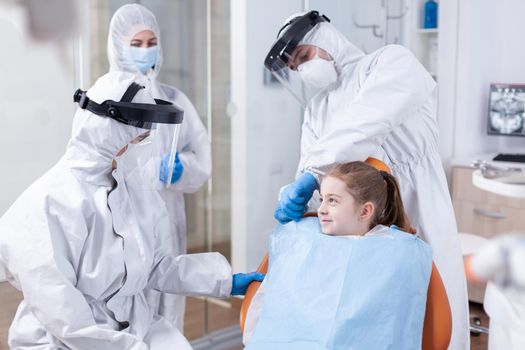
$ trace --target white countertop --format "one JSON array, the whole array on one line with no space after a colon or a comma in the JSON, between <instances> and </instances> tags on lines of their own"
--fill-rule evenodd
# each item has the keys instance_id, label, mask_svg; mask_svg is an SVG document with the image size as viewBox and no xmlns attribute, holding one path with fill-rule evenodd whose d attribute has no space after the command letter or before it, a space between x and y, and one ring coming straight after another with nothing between
<instances>
[{"instance_id":1,"label":"white countertop","mask_svg":"<svg viewBox=\"0 0 525 350\"><path fill-rule=\"evenodd\" d=\"M525 198L525 183L519 183L521 184L503 182L498 179L488 179L483 177L480 170L475 170L472 175L472 181L475 186L481 189L504 196L515 198Z\"/></svg>"}]
</instances>

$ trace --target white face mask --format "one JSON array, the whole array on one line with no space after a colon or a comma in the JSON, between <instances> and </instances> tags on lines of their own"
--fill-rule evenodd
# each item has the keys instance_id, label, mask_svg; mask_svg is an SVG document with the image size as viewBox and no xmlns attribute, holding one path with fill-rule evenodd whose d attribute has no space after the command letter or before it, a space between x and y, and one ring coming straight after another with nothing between
<instances>
[{"instance_id":1,"label":"white face mask","mask_svg":"<svg viewBox=\"0 0 525 350\"><path fill-rule=\"evenodd\" d=\"M129 50L131 57L137 68L142 74L147 74L148 71L154 67L157 61L158 50L157 46L146 48L136 47L130 46Z\"/></svg>"},{"instance_id":2,"label":"white face mask","mask_svg":"<svg viewBox=\"0 0 525 350\"><path fill-rule=\"evenodd\" d=\"M317 50L315 58L301 64L296 68L302 80L307 84L317 88L324 88L333 83L337 80L337 72L335 68L334 61L332 60L329 61L320 57Z\"/></svg>"}]
</instances>

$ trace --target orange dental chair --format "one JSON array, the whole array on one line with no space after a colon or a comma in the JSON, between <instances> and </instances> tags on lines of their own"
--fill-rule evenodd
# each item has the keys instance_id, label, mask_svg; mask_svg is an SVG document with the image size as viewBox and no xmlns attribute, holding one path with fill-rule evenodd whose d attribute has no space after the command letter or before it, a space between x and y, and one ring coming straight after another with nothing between
<instances>
[{"instance_id":1,"label":"orange dental chair","mask_svg":"<svg viewBox=\"0 0 525 350\"><path fill-rule=\"evenodd\" d=\"M423 328L422 345L422 350L447 350L450 341L452 330L452 320L450 306L444 285L440 275L434 263L433 263L427 294L426 310ZM241 330L244 334L244 326L250 304L261 283L262 282L252 282L249 286L246 294L241 306L240 319L240 324ZM370 158L365 161L380 170L391 172L387 165L376 159ZM256 271L262 273L267 273L268 269L268 255L266 255ZM317 216L317 213L308 213L304 216Z\"/></svg>"}]
</instances>

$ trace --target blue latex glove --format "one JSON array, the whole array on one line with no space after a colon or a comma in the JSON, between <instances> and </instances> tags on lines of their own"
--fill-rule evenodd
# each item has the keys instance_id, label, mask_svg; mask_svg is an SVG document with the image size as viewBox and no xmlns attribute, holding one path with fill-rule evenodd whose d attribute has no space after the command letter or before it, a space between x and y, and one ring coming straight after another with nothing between
<instances>
[{"instance_id":1,"label":"blue latex glove","mask_svg":"<svg viewBox=\"0 0 525 350\"><path fill-rule=\"evenodd\" d=\"M231 295L245 295L248 287L251 282L256 281L262 282L265 276L265 274L260 273L256 272L246 273L246 274L242 273L234 274L233 277L232 288Z\"/></svg>"},{"instance_id":2,"label":"blue latex glove","mask_svg":"<svg viewBox=\"0 0 525 350\"><path fill-rule=\"evenodd\" d=\"M302 175L294 182L285 187L281 194L281 196L274 213L274 216L282 225L292 220L299 221L303 216L306 209L306 206L312 196L314 191L319 188L316 178L312 174L307 172Z\"/></svg>"},{"instance_id":3,"label":"blue latex glove","mask_svg":"<svg viewBox=\"0 0 525 350\"><path fill-rule=\"evenodd\" d=\"M183 164L180 161L178 155L178 151L175 156L174 165L174 166L171 179L171 184L175 184L180 178L183 172L184 168ZM163 158L163 159L161 163L160 172L160 179L163 183L167 183L168 172L169 170L168 166L169 158L169 154Z\"/></svg>"}]
</instances>

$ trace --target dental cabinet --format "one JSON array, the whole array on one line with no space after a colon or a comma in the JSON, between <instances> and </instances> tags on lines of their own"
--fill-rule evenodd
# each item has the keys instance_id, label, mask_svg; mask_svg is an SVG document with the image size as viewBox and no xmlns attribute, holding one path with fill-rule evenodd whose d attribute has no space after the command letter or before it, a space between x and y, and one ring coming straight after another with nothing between
<instances>
[{"instance_id":1,"label":"dental cabinet","mask_svg":"<svg viewBox=\"0 0 525 350\"><path fill-rule=\"evenodd\" d=\"M525 198L510 197L485 190L473 183L473 172L480 171L469 164L476 159L493 159L485 157L483 158L473 158L469 161L454 161L452 169L452 200L458 227L458 232L476 235L489 239L505 233L514 232L525 232ZM469 300L482 304L485 292L485 284L478 284L468 282ZM524 163L503 163L497 162L493 164L517 167L525 167Z\"/></svg>"}]
</instances>

